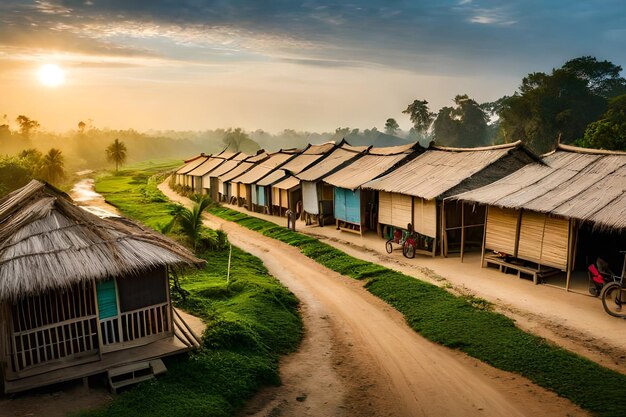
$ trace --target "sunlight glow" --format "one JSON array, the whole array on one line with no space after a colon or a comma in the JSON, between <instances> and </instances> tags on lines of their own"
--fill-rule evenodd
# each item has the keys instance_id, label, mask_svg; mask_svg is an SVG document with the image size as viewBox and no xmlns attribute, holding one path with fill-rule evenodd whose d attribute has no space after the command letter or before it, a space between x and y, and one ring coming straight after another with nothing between
<instances>
[{"instance_id":1,"label":"sunlight glow","mask_svg":"<svg viewBox=\"0 0 626 417\"><path fill-rule=\"evenodd\" d=\"M62 69L57 65L53 64L46 64L41 67L38 72L38 78L40 82L44 85L48 87L57 87L63 83L64 79L64 73Z\"/></svg>"}]
</instances>

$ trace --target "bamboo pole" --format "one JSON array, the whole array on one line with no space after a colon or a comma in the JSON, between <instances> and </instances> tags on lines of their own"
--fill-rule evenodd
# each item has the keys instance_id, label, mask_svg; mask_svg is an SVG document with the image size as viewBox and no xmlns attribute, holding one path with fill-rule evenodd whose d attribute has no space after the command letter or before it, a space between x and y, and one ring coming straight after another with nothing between
<instances>
[{"instance_id":1,"label":"bamboo pole","mask_svg":"<svg viewBox=\"0 0 626 417\"><path fill-rule=\"evenodd\" d=\"M465 203L461 201L461 242L460 253L461 263L463 263L464 257L464 247L465 241L464 212Z\"/></svg>"},{"instance_id":2,"label":"bamboo pole","mask_svg":"<svg viewBox=\"0 0 626 417\"><path fill-rule=\"evenodd\" d=\"M573 232L572 234L573 223L572 219L569 219L569 225L568 229L569 233L568 240L568 257L566 265L567 265L566 287L565 288L566 292L570 291L569 290L571 274L572 267L571 262L572 258L571 253L573 245L572 246Z\"/></svg>"},{"instance_id":3,"label":"bamboo pole","mask_svg":"<svg viewBox=\"0 0 626 417\"><path fill-rule=\"evenodd\" d=\"M232 244L229 244L229 256L228 260L227 277L227 285L229 284L230 276L231 263L232 251Z\"/></svg>"}]
</instances>

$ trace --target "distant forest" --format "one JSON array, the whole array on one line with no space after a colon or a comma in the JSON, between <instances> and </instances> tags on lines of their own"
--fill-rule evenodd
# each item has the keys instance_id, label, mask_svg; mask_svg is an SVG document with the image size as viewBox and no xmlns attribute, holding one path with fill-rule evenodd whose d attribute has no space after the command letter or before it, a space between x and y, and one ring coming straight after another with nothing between
<instances>
[{"instance_id":1,"label":"distant forest","mask_svg":"<svg viewBox=\"0 0 626 417\"><path fill-rule=\"evenodd\" d=\"M0 121L0 194L29 172L31 176L56 179L65 177L65 173L86 169L99 169L112 166L105 150L117 139L125 146L126 162L166 158L184 159L202 152L213 153L226 149L254 153L260 149L275 151L281 148L300 148L308 144L345 139L352 145L392 146L417 141L426 146L431 142L444 146L473 147L520 141L539 154L552 150L558 142L593 148L626 150L626 80L621 75L622 67L608 61L600 61L589 55L567 61L549 73L533 72L523 78L517 90L493 102L479 103L464 93L451 99L451 105L437 110L430 108L427 100L417 98L399 111L411 121L412 127L408 132L400 130L396 119L383 114L377 123L382 127L360 128L339 127L333 132L305 132L288 129L278 133L270 133L262 130L246 131L240 128L219 129L200 131L159 131L139 132L132 129L116 130L99 128L90 120L78 121L74 129L64 133L51 133L27 115L4 116Z\"/></svg>"}]
</instances>

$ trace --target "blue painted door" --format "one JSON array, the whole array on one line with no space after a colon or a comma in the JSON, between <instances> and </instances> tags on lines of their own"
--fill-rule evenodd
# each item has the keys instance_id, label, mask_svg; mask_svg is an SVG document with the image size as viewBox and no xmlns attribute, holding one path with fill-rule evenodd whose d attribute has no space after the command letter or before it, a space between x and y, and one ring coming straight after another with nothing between
<instances>
[{"instance_id":1,"label":"blue painted door","mask_svg":"<svg viewBox=\"0 0 626 417\"><path fill-rule=\"evenodd\" d=\"M360 190L350 191L352 190L345 190L346 212L346 221L350 223L359 224L362 222L360 216L361 212L360 197Z\"/></svg>"},{"instance_id":2,"label":"blue painted door","mask_svg":"<svg viewBox=\"0 0 626 417\"><path fill-rule=\"evenodd\" d=\"M346 200L345 189L337 187L334 187L334 217L338 220L346 221Z\"/></svg>"},{"instance_id":3,"label":"blue painted door","mask_svg":"<svg viewBox=\"0 0 626 417\"><path fill-rule=\"evenodd\" d=\"M102 320L119 315L118 314L116 286L114 279L110 279L110 280L98 282L96 288L98 305L99 319Z\"/></svg>"},{"instance_id":4,"label":"blue painted door","mask_svg":"<svg viewBox=\"0 0 626 417\"><path fill-rule=\"evenodd\" d=\"M257 195L258 205L261 206L265 206L265 187L263 186L258 186Z\"/></svg>"}]
</instances>

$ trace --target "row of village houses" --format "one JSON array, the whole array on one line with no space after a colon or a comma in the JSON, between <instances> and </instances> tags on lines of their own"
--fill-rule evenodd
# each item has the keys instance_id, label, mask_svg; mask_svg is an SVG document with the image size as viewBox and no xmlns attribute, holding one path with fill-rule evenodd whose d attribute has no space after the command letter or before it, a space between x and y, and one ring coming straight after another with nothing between
<instances>
[{"instance_id":1,"label":"row of village houses","mask_svg":"<svg viewBox=\"0 0 626 417\"><path fill-rule=\"evenodd\" d=\"M451 253L461 253L461 259L468 250L482 251L481 265L493 264L531 276L535 282L550 274L562 272L566 274L565 289L570 287L570 275L574 269L585 270L587 264L599 256L610 260L617 270L621 270L619 250L626 250L626 183L626 153L587 149L558 144L556 151L537 157L520 142L481 148L448 148L431 145L427 149L415 144L383 148L350 145L344 142L308 146L303 150L285 149L272 153L261 151L255 155L224 152L213 155L200 155L188 160L175 173L176 183L197 193L210 195L214 200L244 206L253 211L283 216L288 211L298 214L309 223L327 224L335 221L338 229L360 233L372 229L386 240L396 228L407 229L410 223L419 236L417 253L447 256Z\"/></svg>"}]
</instances>

